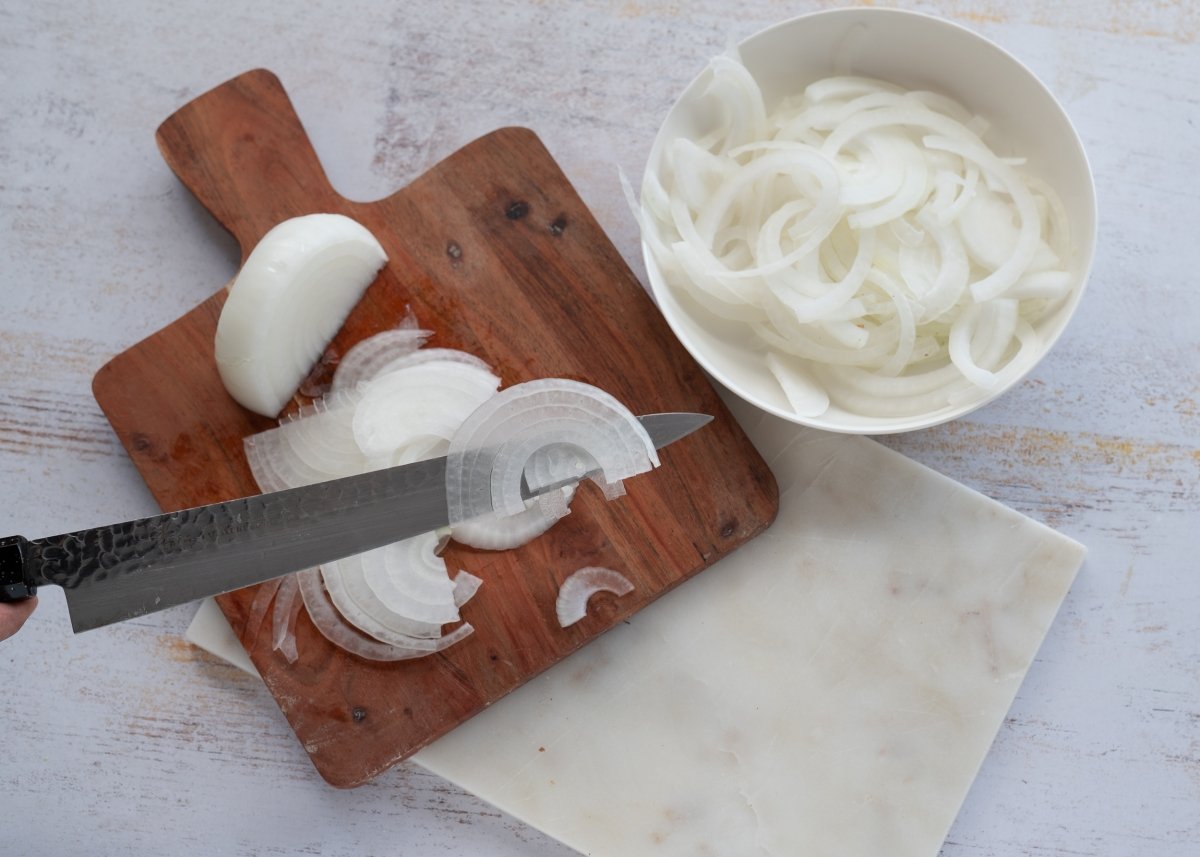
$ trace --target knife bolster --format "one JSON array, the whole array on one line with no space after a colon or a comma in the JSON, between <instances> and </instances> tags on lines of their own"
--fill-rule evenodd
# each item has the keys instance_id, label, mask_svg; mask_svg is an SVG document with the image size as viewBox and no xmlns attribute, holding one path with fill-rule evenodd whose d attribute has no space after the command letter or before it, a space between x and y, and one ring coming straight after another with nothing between
<instances>
[{"instance_id":1,"label":"knife bolster","mask_svg":"<svg viewBox=\"0 0 1200 857\"><path fill-rule=\"evenodd\" d=\"M25 571L25 548L28 544L27 540L20 536L0 537L0 602L18 601L36 594L36 585L27 578Z\"/></svg>"}]
</instances>

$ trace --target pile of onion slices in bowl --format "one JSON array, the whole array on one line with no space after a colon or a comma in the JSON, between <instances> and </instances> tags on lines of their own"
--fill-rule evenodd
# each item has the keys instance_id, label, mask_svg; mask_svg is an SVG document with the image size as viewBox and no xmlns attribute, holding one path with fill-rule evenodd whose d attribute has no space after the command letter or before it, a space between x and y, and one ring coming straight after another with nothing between
<instances>
[{"instance_id":1,"label":"pile of onion slices in bowl","mask_svg":"<svg viewBox=\"0 0 1200 857\"><path fill-rule=\"evenodd\" d=\"M989 124L944 94L907 90L867 77L832 77L817 81L768 110L756 80L737 58L723 55L712 60L700 95L714 121L708 133L661 138L637 202L627 187L649 253L668 288L688 315L714 330L734 330L775 380L796 417L818 419L833 406L866 422L924 415L990 396L1022 376L1045 351L1038 323L1051 316L1082 287L1081 276L1071 270L1071 239L1063 206L1049 184L1022 171L1023 158L998 156L985 141Z\"/></svg>"},{"instance_id":2,"label":"pile of onion slices in bowl","mask_svg":"<svg viewBox=\"0 0 1200 857\"><path fill-rule=\"evenodd\" d=\"M273 646L291 661L297 658L294 623L302 605L325 638L359 657L383 661L405 660L441 651L473 633L458 611L480 587L480 579L461 569L451 578L441 554L449 539L480 550L506 550L530 542L567 514L579 479L593 479L610 499L622 494L622 481L659 465L654 444L639 420L609 394L589 385L568 379L543 379L500 389L500 378L477 356L451 349L422 347L430 335L410 315L399 326L359 342L340 359L328 393L271 429L245 438L244 449L252 474L262 491L278 491L446 454L449 527L324 565L263 586L250 610L264 616L273 597ZM633 588L613 582L621 576L614 571L603 579L565 584L558 612L563 625L582 616L589 596L600 589L621 595Z\"/></svg>"}]
</instances>

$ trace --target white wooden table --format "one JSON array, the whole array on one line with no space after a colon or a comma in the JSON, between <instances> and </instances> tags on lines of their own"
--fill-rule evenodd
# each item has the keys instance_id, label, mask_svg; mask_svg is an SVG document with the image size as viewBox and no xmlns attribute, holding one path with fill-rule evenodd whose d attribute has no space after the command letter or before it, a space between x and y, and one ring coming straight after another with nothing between
<instances>
[{"instance_id":1,"label":"white wooden table","mask_svg":"<svg viewBox=\"0 0 1200 857\"><path fill-rule=\"evenodd\" d=\"M155 126L188 99L250 67L268 66L286 85L335 186L353 198L379 198L470 139L505 124L536 129L636 271L642 272L634 224L624 208L615 168L638 174L661 115L710 55L769 23L826 3L569 1L379 3L356 0L232 4L0 0L0 534L44 535L158 511L89 393L91 376L108 358L182 314L230 279L236 249L171 175L152 142ZM1092 551L945 845L945 855L1200 855L1200 254L1200 4L1072 0L1057 4L946 0L907 5L960 20L1003 45L1031 66L1064 102L1092 158L1101 204L1100 250L1080 314L1053 353L1020 388L961 422L885 440L887 444L1084 542ZM0 854L379 854L566 855L572 852L431 775L402 766L355 792L325 787L263 687L180 640L195 607L175 609L72 638L61 593L49 590L27 628L0 647L0 717L6 734L0 772Z\"/></svg>"}]
</instances>

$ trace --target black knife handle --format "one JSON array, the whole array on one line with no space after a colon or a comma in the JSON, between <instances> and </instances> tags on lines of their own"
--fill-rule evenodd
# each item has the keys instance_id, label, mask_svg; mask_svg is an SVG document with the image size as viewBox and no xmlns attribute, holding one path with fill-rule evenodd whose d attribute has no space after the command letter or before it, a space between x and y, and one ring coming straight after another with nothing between
<instances>
[{"instance_id":1,"label":"black knife handle","mask_svg":"<svg viewBox=\"0 0 1200 857\"><path fill-rule=\"evenodd\" d=\"M26 572L26 553L30 542L20 536L12 536L0 539L0 602L7 602L23 600L36 594L36 583Z\"/></svg>"}]
</instances>

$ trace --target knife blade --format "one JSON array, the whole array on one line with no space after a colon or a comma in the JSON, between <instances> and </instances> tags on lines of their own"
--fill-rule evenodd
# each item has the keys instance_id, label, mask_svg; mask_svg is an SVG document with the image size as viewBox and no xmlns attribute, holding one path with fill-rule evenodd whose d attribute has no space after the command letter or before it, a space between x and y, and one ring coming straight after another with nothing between
<instances>
[{"instance_id":1,"label":"knife blade","mask_svg":"<svg viewBox=\"0 0 1200 857\"><path fill-rule=\"evenodd\" d=\"M446 497L446 459L442 457L301 487L33 540L17 536L0 539L0 601L18 600L35 594L37 586L51 584L63 587L74 632L78 633L212 595L221 594L438 529L449 524ZM711 416L688 413L668 413L639 416L656 448L663 448L711 421ZM534 494L522 486L527 498Z\"/></svg>"}]
</instances>

